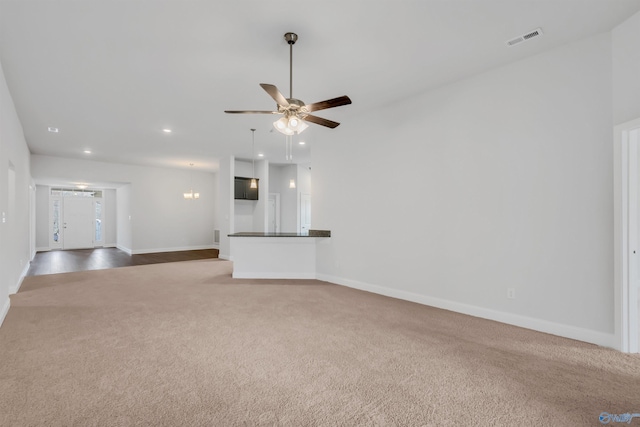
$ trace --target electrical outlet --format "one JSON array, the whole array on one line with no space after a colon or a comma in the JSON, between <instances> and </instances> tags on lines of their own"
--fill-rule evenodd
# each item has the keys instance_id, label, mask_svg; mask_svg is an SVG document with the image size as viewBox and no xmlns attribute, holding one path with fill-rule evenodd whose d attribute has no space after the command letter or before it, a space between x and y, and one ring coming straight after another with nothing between
<instances>
[{"instance_id":1,"label":"electrical outlet","mask_svg":"<svg viewBox=\"0 0 640 427\"><path fill-rule=\"evenodd\" d=\"M515 299L515 288L507 288L507 298L510 299Z\"/></svg>"}]
</instances>

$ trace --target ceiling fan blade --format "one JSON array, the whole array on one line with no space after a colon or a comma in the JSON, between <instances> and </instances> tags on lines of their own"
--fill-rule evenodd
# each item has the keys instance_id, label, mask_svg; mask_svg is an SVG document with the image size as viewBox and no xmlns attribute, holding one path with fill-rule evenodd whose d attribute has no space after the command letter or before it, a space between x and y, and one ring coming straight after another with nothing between
<instances>
[{"instance_id":1,"label":"ceiling fan blade","mask_svg":"<svg viewBox=\"0 0 640 427\"><path fill-rule=\"evenodd\" d=\"M306 115L303 120L308 121L313 123L331 128L335 128L335 127L339 126L340 123L336 122L326 119L311 115Z\"/></svg>"},{"instance_id":2,"label":"ceiling fan blade","mask_svg":"<svg viewBox=\"0 0 640 427\"><path fill-rule=\"evenodd\" d=\"M352 103L348 96L343 96L315 103L306 106L307 111L311 112L350 104Z\"/></svg>"},{"instance_id":3,"label":"ceiling fan blade","mask_svg":"<svg viewBox=\"0 0 640 427\"><path fill-rule=\"evenodd\" d=\"M275 100L277 104L284 107L288 107L289 103L286 98L282 95L275 85L261 83L260 86Z\"/></svg>"},{"instance_id":4,"label":"ceiling fan blade","mask_svg":"<svg viewBox=\"0 0 640 427\"><path fill-rule=\"evenodd\" d=\"M272 111L256 110L226 110L223 112L233 114L279 114L279 112Z\"/></svg>"}]
</instances>

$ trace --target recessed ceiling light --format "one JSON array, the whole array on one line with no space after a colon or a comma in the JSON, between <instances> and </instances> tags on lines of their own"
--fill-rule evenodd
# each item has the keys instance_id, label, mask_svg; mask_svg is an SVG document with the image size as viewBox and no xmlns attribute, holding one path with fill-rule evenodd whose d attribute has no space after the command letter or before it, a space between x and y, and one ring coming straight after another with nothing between
<instances>
[{"instance_id":1,"label":"recessed ceiling light","mask_svg":"<svg viewBox=\"0 0 640 427\"><path fill-rule=\"evenodd\" d=\"M59 129L54 127L48 127L48 131L54 133L58 133L59 131Z\"/></svg>"},{"instance_id":2,"label":"recessed ceiling light","mask_svg":"<svg viewBox=\"0 0 640 427\"><path fill-rule=\"evenodd\" d=\"M93 152L90 150L84 150L83 152L86 154L90 154Z\"/></svg>"},{"instance_id":3,"label":"recessed ceiling light","mask_svg":"<svg viewBox=\"0 0 640 427\"><path fill-rule=\"evenodd\" d=\"M76 186L78 187L76 188L82 189L86 189L88 186L84 184L80 184Z\"/></svg>"},{"instance_id":4,"label":"recessed ceiling light","mask_svg":"<svg viewBox=\"0 0 640 427\"><path fill-rule=\"evenodd\" d=\"M264 157L264 154L263 153L259 153L258 156L260 157Z\"/></svg>"},{"instance_id":5,"label":"recessed ceiling light","mask_svg":"<svg viewBox=\"0 0 640 427\"><path fill-rule=\"evenodd\" d=\"M171 129L165 128L163 130L164 133L171 133L172 131Z\"/></svg>"},{"instance_id":6,"label":"recessed ceiling light","mask_svg":"<svg viewBox=\"0 0 640 427\"><path fill-rule=\"evenodd\" d=\"M307 143L304 141L299 141L299 145L304 145Z\"/></svg>"}]
</instances>

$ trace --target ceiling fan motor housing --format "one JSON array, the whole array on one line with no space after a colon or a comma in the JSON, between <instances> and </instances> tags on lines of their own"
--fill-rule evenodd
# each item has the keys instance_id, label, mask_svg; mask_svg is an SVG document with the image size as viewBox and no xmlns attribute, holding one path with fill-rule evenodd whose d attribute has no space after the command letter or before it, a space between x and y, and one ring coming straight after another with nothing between
<instances>
[{"instance_id":1,"label":"ceiling fan motor housing","mask_svg":"<svg viewBox=\"0 0 640 427\"><path fill-rule=\"evenodd\" d=\"M288 116L296 115L302 119L308 112L306 106L304 102L298 99L292 98L287 98L289 105L285 106L278 105L278 111Z\"/></svg>"}]
</instances>

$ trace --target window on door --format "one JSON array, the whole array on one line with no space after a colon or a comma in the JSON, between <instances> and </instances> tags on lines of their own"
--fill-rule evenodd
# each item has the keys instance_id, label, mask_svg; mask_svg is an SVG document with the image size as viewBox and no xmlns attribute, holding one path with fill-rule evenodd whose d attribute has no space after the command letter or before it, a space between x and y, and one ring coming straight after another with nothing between
<instances>
[{"instance_id":1,"label":"window on door","mask_svg":"<svg viewBox=\"0 0 640 427\"><path fill-rule=\"evenodd\" d=\"M95 204L95 222L94 220L95 228L95 235L94 242L96 246L101 246L103 243L102 214L102 201L96 200L94 204Z\"/></svg>"},{"instance_id":2,"label":"window on door","mask_svg":"<svg viewBox=\"0 0 640 427\"><path fill-rule=\"evenodd\" d=\"M74 189L64 188L51 188L50 197L50 249L67 249L95 247L104 245L104 203L101 190Z\"/></svg>"},{"instance_id":3,"label":"window on door","mask_svg":"<svg viewBox=\"0 0 640 427\"><path fill-rule=\"evenodd\" d=\"M60 217L61 219L60 210L60 199L54 199L52 202L52 234L53 242L58 243L60 242Z\"/></svg>"}]
</instances>

